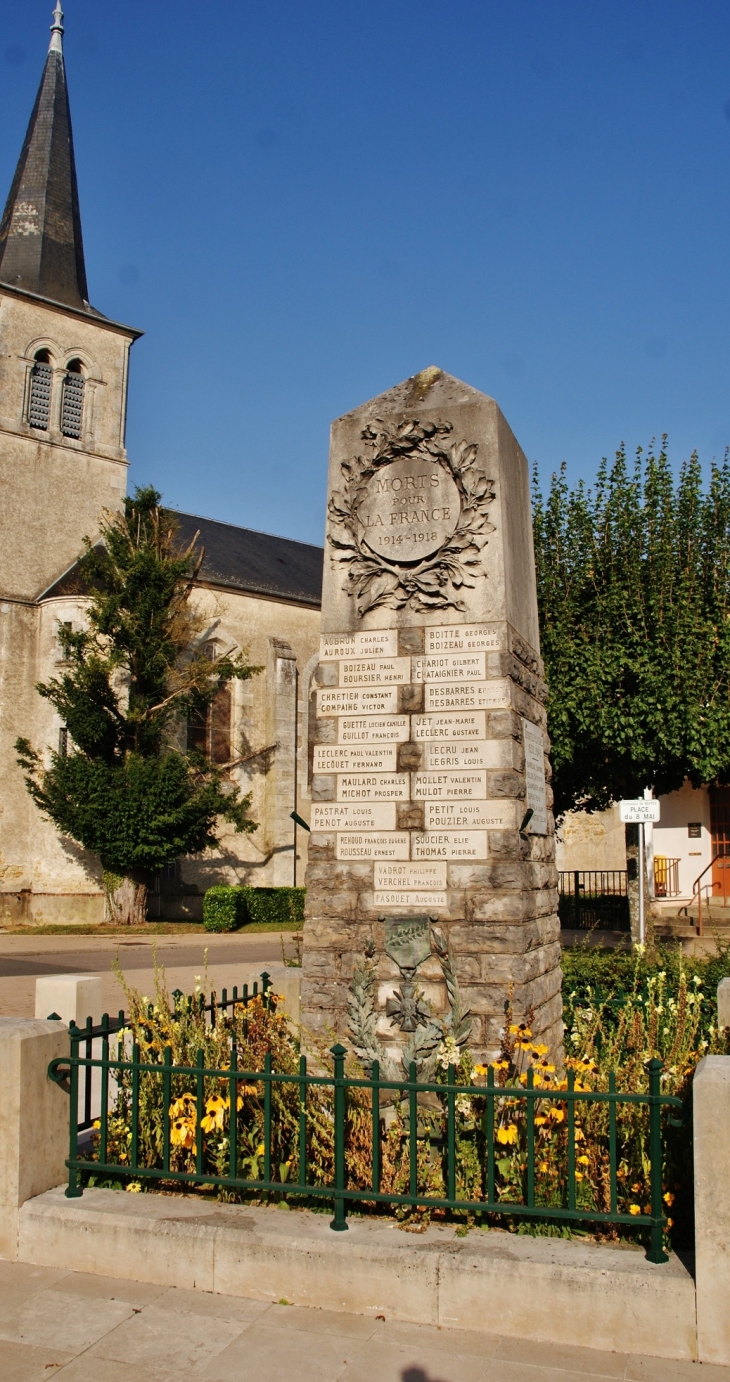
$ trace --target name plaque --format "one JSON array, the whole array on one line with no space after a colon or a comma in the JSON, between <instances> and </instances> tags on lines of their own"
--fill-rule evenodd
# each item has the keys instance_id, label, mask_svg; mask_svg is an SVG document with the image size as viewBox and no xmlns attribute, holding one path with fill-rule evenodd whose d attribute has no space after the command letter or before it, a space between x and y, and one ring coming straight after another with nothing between
<instances>
[{"instance_id":1,"label":"name plaque","mask_svg":"<svg viewBox=\"0 0 730 1382\"><path fill-rule=\"evenodd\" d=\"M374 889L445 889L447 884L447 867L445 863L437 862L407 863L400 862L396 863L376 863L374 870Z\"/></svg>"},{"instance_id":2,"label":"name plaque","mask_svg":"<svg viewBox=\"0 0 730 1382\"><path fill-rule=\"evenodd\" d=\"M396 829L395 803L378 802L368 803L329 803L313 803L311 810L311 831L322 831L352 828L372 829L382 831Z\"/></svg>"},{"instance_id":3,"label":"name plaque","mask_svg":"<svg viewBox=\"0 0 730 1382\"><path fill-rule=\"evenodd\" d=\"M412 678L413 683L470 680L483 681L485 677L485 655L482 651L472 653L450 653L438 656L413 657L412 662Z\"/></svg>"},{"instance_id":4,"label":"name plaque","mask_svg":"<svg viewBox=\"0 0 730 1382\"><path fill-rule=\"evenodd\" d=\"M397 655L398 634L396 629L378 631L320 635L320 660L325 661L356 657L388 657Z\"/></svg>"},{"instance_id":5,"label":"name plaque","mask_svg":"<svg viewBox=\"0 0 730 1382\"><path fill-rule=\"evenodd\" d=\"M314 773L329 772L395 772L397 767L397 750L396 746L386 747L317 745L314 749L313 769Z\"/></svg>"},{"instance_id":6,"label":"name plaque","mask_svg":"<svg viewBox=\"0 0 730 1382\"><path fill-rule=\"evenodd\" d=\"M429 771L445 770L494 769L502 767L505 763L504 741L490 741L456 744L427 743L424 748L424 768Z\"/></svg>"},{"instance_id":7,"label":"name plaque","mask_svg":"<svg viewBox=\"0 0 730 1382\"><path fill-rule=\"evenodd\" d=\"M510 684L505 678L492 681L472 683L425 684L425 710L473 710L503 708L511 705Z\"/></svg>"},{"instance_id":8,"label":"name plaque","mask_svg":"<svg viewBox=\"0 0 730 1382\"><path fill-rule=\"evenodd\" d=\"M405 684L411 681L410 657L405 657L387 658L359 659L352 661L344 660L339 663L339 687L352 686Z\"/></svg>"},{"instance_id":9,"label":"name plaque","mask_svg":"<svg viewBox=\"0 0 730 1382\"><path fill-rule=\"evenodd\" d=\"M339 774L337 780L337 801L341 802L358 800L369 801L407 801L410 797L410 787L408 774L349 775Z\"/></svg>"},{"instance_id":10,"label":"name plaque","mask_svg":"<svg viewBox=\"0 0 730 1382\"><path fill-rule=\"evenodd\" d=\"M317 712L318 716L335 715L390 714L398 712L398 686L391 687L354 689L340 688L326 688L317 690Z\"/></svg>"},{"instance_id":11,"label":"name plaque","mask_svg":"<svg viewBox=\"0 0 730 1382\"><path fill-rule=\"evenodd\" d=\"M504 640L500 631L492 629L487 625L468 625L425 628L425 650L427 654L444 652L499 651L504 647Z\"/></svg>"},{"instance_id":12,"label":"name plaque","mask_svg":"<svg viewBox=\"0 0 730 1382\"><path fill-rule=\"evenodd\" d=\"M336 836L336 845L335 856L338 861L357 860L395 860L408 861L410 853L409 832L393 832L388 833L366 832L338 832Z\"/></svg>"},{"instance_id":13,"label":"name plaque","mask_svg":"<svg viewBox=\"0 0 730 1382\"><path fill-rule=\"evenodd\" d=\"M341 717L338 721L338 740L339 744L358 743L400 743L408 740L410 732L409 716L405 715L381 717Z\"/></svg>"},{"instance_id":14,"label":"name plaque","mask_svg":"<svg viewBox=\"0 0 730 1382\"><path fill-rule=\"evenodd\" d=\"M373 904L375 908L396 907L400 908L409 906L445 908L449 905L446 892L415 890L388 891L374 891L373 896Z\"/></svg>"},{"instance_id":15,"label":"name plaque","mask_svg":"<svg viewBox=\"0 0 730 1382\"><path fill-rule=\"evenodd\" d=\"M527 807L532 809L533 815L527 826L527 832L534 834L546 834L548 826L547 817L547 804L544 753L544 742L542 730L531 722L522 718L525 756L526 801Z\"/></svg>"},{"instance_id":16,"label":"name plaque","mask_svg":"<svg viewBox=\"0 0 730 1382\"><path fill-rule=\"evenodd\" d=\"M515 806L511 800L501 801L489 800L460 802L447 800L442 802L426 802L424 809L424 822L426 829L474 827L497 829L516 829Z\"/></svg>"},{"instance_id":17,"label":"name plaque","mask_svg":"<svg viewBox=\"0 0 730 1382\"><path fill-rule=\"evenodd\" d=\"M487 839L485 830L473 830L469 831L436 831L413 834L412 855L413 860L426 859L441 859L449 861L485 861L487 857Z\"/></svg>"},{"instance_id":18,"label":"name plaque","mask_svg":"<svg viewBox=\"0 0 730 1382\"><path fill-rule=\"evenodd\" d=\"M486 740L486 723L484 711L470 714L413 715L412 720L412 738L417 741L438 740L445 741Z\"/></svg>"},{"instance_id":19,"label":"name plaque","mask_svg":"<svg viewBox=\"0 0 730 1382\"><path fill-rule=\"evenodd\" d=\"M432 800L452 800L456 801L477 799L484 800L487 796L485 771L457 772L421 772L413 774L413 799Z\"/></svg>"}]
</instances>

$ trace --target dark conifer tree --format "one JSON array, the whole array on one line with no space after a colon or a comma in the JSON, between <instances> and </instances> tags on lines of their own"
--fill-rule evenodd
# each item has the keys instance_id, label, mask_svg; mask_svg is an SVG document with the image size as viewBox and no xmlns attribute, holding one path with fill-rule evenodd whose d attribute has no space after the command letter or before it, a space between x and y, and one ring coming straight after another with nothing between
<instances>
[{"instance_id":1,"label":"dark conifer tree","mask_svg":"<svg viewBox=\"0 0 730 1382\"><path fill-rule=\"evenodd\" d=\"M68 728L68 751L44 756L23 738L15 746L31 796L60 831L100 858L112 916L127 923L145 920L148 888L153 873L177 858L216 844L218 823L225 819L239 831L253 832L257 825L247 817L251 798L242 796L227 771L232 765L215 765L201 752L185 748L187 719L203 715L221 687L233 679L247 679L257 672L241 655L213 660L195 645L202 628L189 599L204 554L194 544L180 551L174 515L159 506L160 494L145 487L126 500L123 512L105 515L101 546L86 542L79 575L88 596L87 625L80 630L58 625L66 667L58 677L38 685L39 694L51 702Z\"/></svg>"}]
</instances>

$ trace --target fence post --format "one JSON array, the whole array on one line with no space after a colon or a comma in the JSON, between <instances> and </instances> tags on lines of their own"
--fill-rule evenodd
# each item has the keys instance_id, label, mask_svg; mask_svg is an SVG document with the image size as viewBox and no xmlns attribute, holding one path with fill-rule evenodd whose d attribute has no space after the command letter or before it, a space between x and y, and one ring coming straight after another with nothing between
<instances>
[{"instance_id":1,"label":"fence post","mask_svg":"<svg viewBox=\"0 0 730 1382\"><path fill-rule=\"evenodd\" d=\"M650 1174L651 1226L651 1244L647 1259L655 1263L662 1263L669 1260L663 1246L664 1210L662 1195L661 1082L662 1062L654 1057L649 1063Z\"/></svg>"},{"instance_id":2,"label":"fence post","mask_svg":"<svg viewBox=\"0 0 730 1382\"><path fill-rule=\"evenodd\" d=\"M344 1060L347 1050L339 1043L330 1049L334 1059L334 1215L329 1227L335 1231L347 1231L345 1199L336 1192L345 1190L345 1144L346 1122L346 1090L344 1082Z\"/></svg>"},{"instance_id":3,"label":"fence post","mask_svg":"<svg viewBox=\"0 0 730 1382\"><path fill-rule=\"evenodd\" d=\"M48 1078L47 1069L52 1060L68 1056L69 1043L67 1027L61 1022L0 1016L0 1227L0 1258L17 1259L19 1210L25 1201L63 1183L66 1178L65 1156L68 1143L69 1099L67 1094Z\"/></svg>"},{"instance_id":4,"label":"fence post","mask_svg":"<svg viewBox=\"0 0 730 1382\"><path fill-rule=\"evenodd\" d=\"M717 991L718 1026L722 1030L726 1028L730 1028L730 978L724 978L718 983Z\"/></svg>"},{"instance_id":5,"label":"fence post","mask_svg":"<svg viewBox=\"0 0 730 1382\"><path fill-rule=\"evenodd\" d=\"M693 1120L696 1280L698 1355L700 1362L730 1365L730 1056L708 1056L699 1061L693 1080Z\"/></svg>"},{"instance_id":6,"label":"fence post","mask_svg":"<svg viewBox=\"0 0 730 1382\"><path fill-rule=\"evenodd\" d=\"M575 921L576 929L580 929L580 917L581 913L580 904L580 872L576 870L574 873L574 897Z\"/></svg>"}]
</instances>

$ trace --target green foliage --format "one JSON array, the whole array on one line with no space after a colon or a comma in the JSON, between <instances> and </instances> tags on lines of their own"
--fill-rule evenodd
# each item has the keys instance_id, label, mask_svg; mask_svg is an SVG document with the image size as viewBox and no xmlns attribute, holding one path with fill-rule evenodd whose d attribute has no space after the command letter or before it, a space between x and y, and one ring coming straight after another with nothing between
<instances>
[{"instance_id":1,"label":"green foliage","mask_svg":"<svg viewBox=\"0 0 730 1382\"><path fill-rule=\"evenodd\" d=\"M236 930L243 924L244 918L242 888L232 886L216 885L206 891L203 903L203 922L206 930L212 932L226 932Z\"/></svg>"},{"instance_id":2,"label":"green foliage","mask_svg":"<svg viewBox=\"0 0 730 1382\"><path fill-rule=\"evenodd\" d=\"M279 924L283 927L289 928L293 926L300 928L304 921L304 906L306 891L304 887L282 887L258 888L247 887L242 889L246 921L253 924Z\"/></svg>"},{"instance_id":3,"label":"green foliage","mask_svg":"<svg viewBox=\"0 0 730 1382\"><path fill-rule=\"evenodd\" d=\"M679 788L686 778L694 785L730 781L730 464L713 464L705 492L696 454L683 467L675 483L663 445L660 454L639 452L632 470L622 448L611 467L603 460L594 489L568 487L564 466L553 478L546 502L534 487L534 529L542 650L551 694L548 707L557 816L577 806L593 810L652 786L660 794Z\"/></svg>"},{"instance_id":4,"label":"green foliage","mask_svg":"<svg viewBox=\"0 0 730 1382\"><path fill-rule=\"evenodd\" d=\"M274 887L266 888L214 886L206 891L203 907L204 925L206 930L219 932L233 930L248 924L272 926L279 925L284 929L303 926L305 891L304 887Z\"/></svg>"},{"instance_id":5,"label":"green foliage","mask_svg":"<svg viewBox=\"0 0 730 1382\"><path fill-rule=\"evenodd\" d=\"M49 752L50 767L26 739L18 739L16 748L31 796L59 829L98 856L106 873L141 878L179 857L215 845L217 821L225 819L241 832L257 828L247 815L249 803L226 773L198 752L183 752L176 743L182 722L211 703L220 687L234 678L247 679L260 669L247 665L242 655L213 660L194 647L201 626L190 606L190 595L203 557L193 544L181 552L174 515L159 506L159 494L147 487L126 500L124 513L106 514L102 524L103 545L94 547L87 541L79 572L88 596L87 624L81 629L58 625L66 670L36 689L58 712L69 730L70 752L66 755Z\"/></svg>"}]
</instances>

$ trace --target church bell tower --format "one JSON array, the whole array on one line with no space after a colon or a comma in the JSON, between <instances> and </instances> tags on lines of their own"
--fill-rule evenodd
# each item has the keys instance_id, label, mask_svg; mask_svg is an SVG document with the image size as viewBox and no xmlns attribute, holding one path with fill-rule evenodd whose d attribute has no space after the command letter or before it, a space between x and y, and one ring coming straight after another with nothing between
<instances>
[{"instance_id":1,"label":"church bell tower","mask_svg":"<svg viewBox=\"0 0 730 1382\"><path fill-rule=\"evenodd\" d=\"M124 440L129 351L140 332L106 318L89 304L71 123L63 51L63 13L57 0L43 75L0 226L0 596L0 600L30 606L70 567L81 551L83 538L97 535L101 510L118 508L125 494L127 462Z\"/></svg>"}]
</instances>

